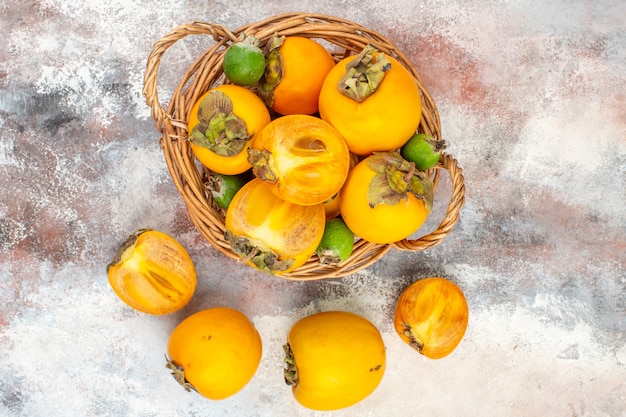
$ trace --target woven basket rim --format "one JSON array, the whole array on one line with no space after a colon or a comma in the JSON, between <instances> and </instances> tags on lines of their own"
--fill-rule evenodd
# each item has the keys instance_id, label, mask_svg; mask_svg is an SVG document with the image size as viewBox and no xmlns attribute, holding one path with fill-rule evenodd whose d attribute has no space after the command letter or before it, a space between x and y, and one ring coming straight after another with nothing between
<instances>
[{"instance_id":1,"label":"woven basket rim","mask_svg":"<svg viewBox=\"0 0 626 417\"><path fill-rule=\"evenodd\" d=\"M383 35L349 20L329 15L306 13L284 13L245 25L232 31L222 25L196 21L177 26L156 42L148 58L144 80L143 92L157 128L161 133L160 143L173 181L185 203L191 220L202 235L214 248L231 259L240 260L224 239L224 213L213 202L202 181L207 172L194 158L187 141L187 129L186 120L192 106L202 94L212 87L225 82L221 67L224 52L229 45L239 40L242 34L253 35L259 39L262 45L275 33L287 36L294 35L310 37L324 42L333 47L332 53L336 59L357 53L369 42L392 56L410 71L421 91L423 108L418 132L427 133L442 141L438 110L432 98L423 84L419 75L407 57ZM443 153L439 164L429 172L437 186L440 171L450 175L451 195L445 215L437 229L417 239L408 239L384 245L358 240L349 259L338 265L321 265L314 254L302 267L278 276L293 280L308 280L345 277L368 267L378 261L392 248L407 251L421 251L440 244L458 221L460 209L464 204L465 185L462 170L451 154ZM157 92L158 74L161 59L167 50L178 41L190 35L210 35L214 43L191 64L176 88L167 107L162 105Z\"/></svg>"}]
</instances>

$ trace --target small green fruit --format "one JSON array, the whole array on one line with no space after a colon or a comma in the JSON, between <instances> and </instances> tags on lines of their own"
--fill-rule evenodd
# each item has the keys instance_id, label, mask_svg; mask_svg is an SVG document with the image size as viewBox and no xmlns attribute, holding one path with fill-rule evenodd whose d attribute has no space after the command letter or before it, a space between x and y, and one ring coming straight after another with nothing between
<instances>
[{"instance_id":1,"label":"small green fruit","mask_svg":"<svg viewBox=\"0 0 626 417\"><path fill-rule=\"evenodd\" d=\"M244 86L249 86L257 82L265 72L266 62L265 56L262 50L258 47L259 41L253 36L247 36L242 40L230 46L225 53L222 68L227 79L234 84Z\"/></svg>"},{"instance_id":2,"label":"small green fruit","mask_svg":"<svg viewBox=\"0 0 626 417\"><path fill-rule=\"evenodd\" d=\"M415 164L416 169L423 171L430 169L437 164L441 156L441 151L445 149L446 146L445 141L439 141L433 138L432 136L421 133L412 136L403 146L400 151L402 157L406 160Z\"/></svg>"},{"instance_id":3,"label":"small green fruit","mask_svg":"<svg viewBox=\"0 0 626 417\"><path fill-rule=\"evenodd\" d=\"M211 194L214 201L222 209L227 210L234 196L246 182L242 176L238 175L227 175L214 173L209 176L205 184L205 185Z\"/></svg>"},{"instance_id":4,"label":"small green fruit","mask_svg":"<svg viewBox=\"0 0 626 417\"><path fill-rule=\"evenodd\" d=\"M352 253L355 237L353 233L341 218L332 218L327 221L322 239L316 251L320 263L332 265L346 261Z\"/></svg>"}]
</instances>

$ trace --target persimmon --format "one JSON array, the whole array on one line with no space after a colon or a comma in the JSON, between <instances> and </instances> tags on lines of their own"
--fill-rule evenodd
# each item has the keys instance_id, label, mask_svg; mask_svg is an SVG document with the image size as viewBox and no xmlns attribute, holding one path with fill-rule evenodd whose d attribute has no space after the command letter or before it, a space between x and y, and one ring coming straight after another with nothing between
<instances>
[{"instance_id":1,"label":"persimmon","mask_svg":"<svg viewBox=\"0 0 626 417\"><path fill-rule=\"evenodd\" d=\"M377 151L390 151L399 149L416 131L421 119L422 108L421 93L415 80L409 71L398 60L369 45L358 55L347 57L336 64L326 77L319 96L319 116L335 127L344 137L351 152L365 156Z\"/></svg>"},{"instance_id":2,"label":"persimmon","mask_svg":"<svg viewBox=\"0 0 626 417\"><path fill-rule=\"evenodd\" d=\"M296 400L305 407L315 410L335 410L351 406L365 399L377 388L383 377L386 367L386 352L382 337L375 325L365 318L354 313L343 311L325 311L304 317L294 324L288 335L287 343L284 347L286 355L285 381L292 386L292 392Z\"/></svg>"},{"instance_id":3,"label":"persimmon","mask_svg":"<svg viewBox=\"0 0 626 417\"><path fill-rule=\"evenodd\" d=\"M304 264L314 253L324 233L325 219L323 204L305 206L292 203L279 197L273 189L273 185L256 177L244 185L235 195L226 213L225 224L226 231L225 238L230 244L233 251L251 266L262 271L274 274L280 274L289 272Z\"/></svg>"},{"instance_id":4,"label":"persimmon","mask_svg":"<svg viewBox=\"0 0 626 417\"><path fill-rule=\"evenodd\" d=\"M369 156L360 162L351 170L342 188L340 199L340 209L341 215L348 227L358 236L370 242L384 244L395 242L406 238L418 230L427 218L431 210L433 197L433 182L423 172L417 171L411 163L405 160L396 152L385 152Z\"/></svg>"},{"instance_id":5,"label":"persimmon","mask_svg":"<svg viewBox=\"0 0 626 417\"><path fill-rule=\"evenodd\" d=\"M260 335L250 320L240 311L226 307L214 307L197 312L186 318L176 326L170 335L167 345L167 368L171 370L174 377L187 391L194 390L204 397L214 400L220 400L234 395L247 385L258 369L262 354L262 341Z\"/></svg>"},{"instance_id":6,"label":"persimmon","mask_svg":"<svg viewBox=\"0 0 626 417\"><path fill-rule=\"evenodd\" d=\"M253 146L256 136L271 120L269 112L262 100L252 92L244 87L236 85L225 84L213 88L201 96L193 106L188 117L188 129L191 148L197 159L206 167L218 173L228 175L237 175L249 170L251 166L248 161L248 149Z\"/></svg>"},{"instance_id":7,"label":"persimmon","mask_svg":"<svg viewBox=\"0 0 626 417\"><path fill-rule=\"evenodd\" d=\"M420 353L429 358L436 359L442 358L450 354L458 345L464 336L468 324L469 312L467 301L461 289L454 283L446 278L436 277L431 277L418 280L407 287L402 293L397 301L394 316L394 327L401 339Z\"/></svg>"},{"instance_id":8,"label":"persimmon","mask_svg":"<svg viewBox=\"0 0 626 417\"><path fill-rule=\"evenodd\" d=\"M259 149L250 149L248 161L252 164L254 173L257 177L274 184L280 197L293 203L304 205L313 205L321 203L329 199L339 191L347 176L350 165L350 155L345 141L336 129L326 122L316 117L308 115L295 114L277 118L268 124L260 133L257 144Z\"/></svg>"},{"instance_id":9,"label":"persimmon","mask_svg":"<svg viewBox=\"0 0 626 417\"><path fill-rule=\"evenodd\" d=\"M142 312L156 315L169 314L182 308L189 302L195 291L197 280L194 264L190 256L183 246L174 238L160 231L149 229L140 229L133 233L122 245L117 256L107 267L107 272L110 285L119 298L131 307Z\"/></svg>"},{"instance_id":10,"label":"persimmon","mask_svg":"<svg viewBox=\"0 0 626 417\"><path fill-rule=\"evenodd\" d=\"M267 63L265 73L259 82L259 94L265 100L266 105L281 115L298 114L306 114L310 115L317 113L319 95L326 76L334 66L335 62L330 52L315 40L309 38L297 36L276 36L268 42L266 51Z\"/></svg>"}]
</instances>

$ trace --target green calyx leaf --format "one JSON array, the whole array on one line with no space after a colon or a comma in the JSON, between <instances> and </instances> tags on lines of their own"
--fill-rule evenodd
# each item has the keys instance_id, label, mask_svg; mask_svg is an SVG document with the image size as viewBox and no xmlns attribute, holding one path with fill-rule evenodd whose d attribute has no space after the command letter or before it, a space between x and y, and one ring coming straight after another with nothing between
<instances>
[{"instance_id":1,"label":"green calyx leaf","mask_svg":"<svg viewBox=\"0 0 626 417\"><path fill-rule=\"evenodd\" d=\"M230 243L232 251L240 256L245 263L249 261L262 271L271 274L287 270L293 263L293 259L281 260L277 254L261 242L241 236L237 236L227 230L225 234L225 240Z\"/></svg>"},{"instance_id":2,"label":"green calyx leaf","mask_svg":"<svg viewBox=\"0 0 626 417\"><path fill-rule=\"evenodd\" d=\"M195 126L190 135L189 140L194 144L205 147L218 155L225 156L232 156L236 155L242 151L246 143L251 137L247 132L247 127L244 121L234 114L232 102L226 94L218 90L214 90L208 94L199 106L198 114L199 124Z\"/></svg>"},{"instance_id":3,"label":"green calyx leaf","mask_svg":"<svg viewBox=\"0 0 626 417\"><path fill-rule=\"evenodd\" d=\"M341 79L338 85L339 91L346 96L360 103L376 92L385 77L385 72L391 68L391 63L386 57L382 51L378 50L375 46L368 44L357 57L350 61L346 67L346 73Z\"/></svg>"},{"instance_id":4,"label":"green calyx leaf","mask_svg":"<svg viewBox=\"0 0 626 417\"><path fill-rule=\"evenodd\" d=\"M265 50L266 62L266 66L265 71L258 83L258 94L267 106L272 107L274 100L274 89L281 81L283 77L283 65L282 58L279 47L282 46L286 36L279 36L276 32L268 42Z\"/></svg>"},{"instance_id":5,"label":"green calyx leaf","mask_svg":"<svg viewBox=\"0 0 626 417\"><path fill-rule=\"evenodd\" d=\"M279 179L273 168L273 157L272 153L266 150L261 150L250 148L248 151L248 161L252 167L253 174L257 177L269 182L274 183Z\"/></svg>"},{"instance_id":6,"label":"green calyx leaf","mask_svg":"<svg viewBox=\"0 0 626 417\"><path fill-rule=\"evenodd\" d=\"M397 204L406 197L408 193L412 193L417 198L422 199L428 212L432 211L432 207L434 196L434 186L432 180L422 171L415 169L414 163L407 161L397 152L383 152L374 154L368 158L368 165L376 174L370 184L368 191L368 199L370 207L374 207L379 204L384 204L393 205Z\"/></svg>"}]
</instances>

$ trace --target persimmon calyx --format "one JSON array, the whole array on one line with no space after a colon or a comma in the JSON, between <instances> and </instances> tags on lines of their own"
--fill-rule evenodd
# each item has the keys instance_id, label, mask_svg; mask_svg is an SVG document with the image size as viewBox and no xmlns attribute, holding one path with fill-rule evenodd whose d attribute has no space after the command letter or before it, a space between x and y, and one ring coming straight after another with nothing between
<instances>
[{"instance_id":1,"label":"persimmon calyx","mask_svg":"<svg viewBox=\"0 0 626 417\"><path fill-rule=\"evenodd\" d=\"M112 262L108 264L106 270L109 271L113 266L118 264L128 257L130 253L129 249L133 248L137 241L140 235L145 232L153 230L149 228L143 228L137 230L130 235L120 246L116 255Z\"/></svg>"},{"instance_id":2,"label":"persimmon calyx","mask_svg":"<svg viewBox=\"0 0 626 417\"><path fill-rule=\"evenodd\" d=\"M248 35L244 33L242 33L239 38L239 41L243 43L251 46L258 47L260 46L260 41L253 35Z\"/></svg>"},{"instance_id":3,"label":"persimmon calyx","mask_svg":"<svg viewBox=\"0 0 626 417\"><path fill-rule=\"evenodd\" d=\"M319 260L319 263L326 265L336 265L340 263L342 258L338 255L336 250L330 249L326 249L320 252L318 256Z\"/></svg>"},{"instance_id":4,"label":"persimmon calyx","mask_svg":"<svg viewBox=\"0 0 626 417\"><path fill-rule=\"evenodd\" d=\"M285 362L284 374L284 378L287 385L294 385L294 386L298 384L298 371L296 366L293 351L288 343L283 346L285 354L284 362Z\"/></svg>"},{"instance_id":5,"label":"persimmon calyx","mask_svg":"<svg viewBox=\"0 0 626 417\"><path fill-rule=\"evenodd\" d=\"M444 140L439 140L435 138L431 135L424 135L423 137L424 141L430 145L433 150L433 152L440 152L446 149L447 147L447 142Z\"/></svg>"},{"instance_id":6,"label":"persimmon calyx","mask_svg":"<svg viewBox=\"0 0 626 417\"><path fill-rule=\"evenodd\" d=\"M274 88L281 82L284 73L283 68L282 56L279 49L282 45L285 39L285 36L279 36L276 32L271 39L267 43L265 52L266 60L266 66L265 71L258 83L258 93L261 98L268 107L272 107L274 100Z\"/></svg>"},{"instance_id":7,"label":"persimmon calyx","mask_svg":"<svg viewBox=\"0 0 626 417\"><path fill-rule=\"evenodd\" d=\"M357 102L362 102L376 92L385 77L385 72L391 68L391 63L386 57L384 53L369 43L357 57L348 63L346 67L346 72L339 82L338 87L341 93Z\"/></svg>"},{"instance_id":8,"label":"persimmon calyx","mask_svg":"<svg viewBox=\"0 0 626 417\"><path fill-rule=\"evenodd\" d=\"M185 390L189 392L193 390L197 392L196 388L192 384L187 381L185 377L184 368L175 364L166 354L166 366L171 372L171 374L174 378Z\"/></svg>"},{"instance_id":9,"label":"persimmon calyx","mask_svg":"<svg viewBox=\"0 0 626 417\"><path fill-rule=\"evenodd\" d=\"M368 160L369 167L376 173L368 189L368 199L370 207L374 207L379 204L383 204L394 205L411 193L417 198L423 200L425 207L429 213L432 209L434 195L434 186L432 180L423 172L415 169L415 164L406 160L397 152L382 152L373 154Z\"/></svg>"},{"instance_id":10,"label":"persimmon calyx","mask_svg":"<svg viewBox=\"0 0 626 417\"><path fill-rule=\"evenodd\" d=\"M225 234L225 240L230 243L232 251L241 257L243 261L252 263L260 270L271 274L289 269L293 263L292 259L281 260L277 254L265 245L259 241L251 239L241 236L237 236L227 230Z\"/></svg>"},{"instance_id":11,"label":"persimmon calyx","mask_svg":"<svg viewBox=\"0 0 626 417\"><path fill-rule=\"evenodd\" d=\"M274 184L278 180L278 176L273 168L274 163L272 153L266 150L260 150L250 148L252 149L248 149L248 162L252 165L253 174L257 177Z\"/></svg>"},{"instance_id":12,"label":"persimmon calyx","mask_svg":"<svg viewBox=\"0 0 626 417\"><path fill-rule=\"evenodd\" d=\"M424 347L424 343L418 337L409 324L403 322L403 326L404 328L403 333L405 337L409 340L409 345L416 350L421 353Z\"/></svg>"},{"instance_id":13,"label":"persimmon calyx","mask_svg":"<svg viewBox=\"0 0 626 417\"><path fill-rule=\"evenodd\" d=\"M247 127L245 122L233 113L233 105L231 99L224 93L218 90L209 93L201 103L198 110L198 117L199 123L195 126L190 135L189 139L192 143L207 148L218 155L225 156L233 156L238 154L243 150L246 143L251 137L247 132Z\"/></svg>"}]
</instances>

